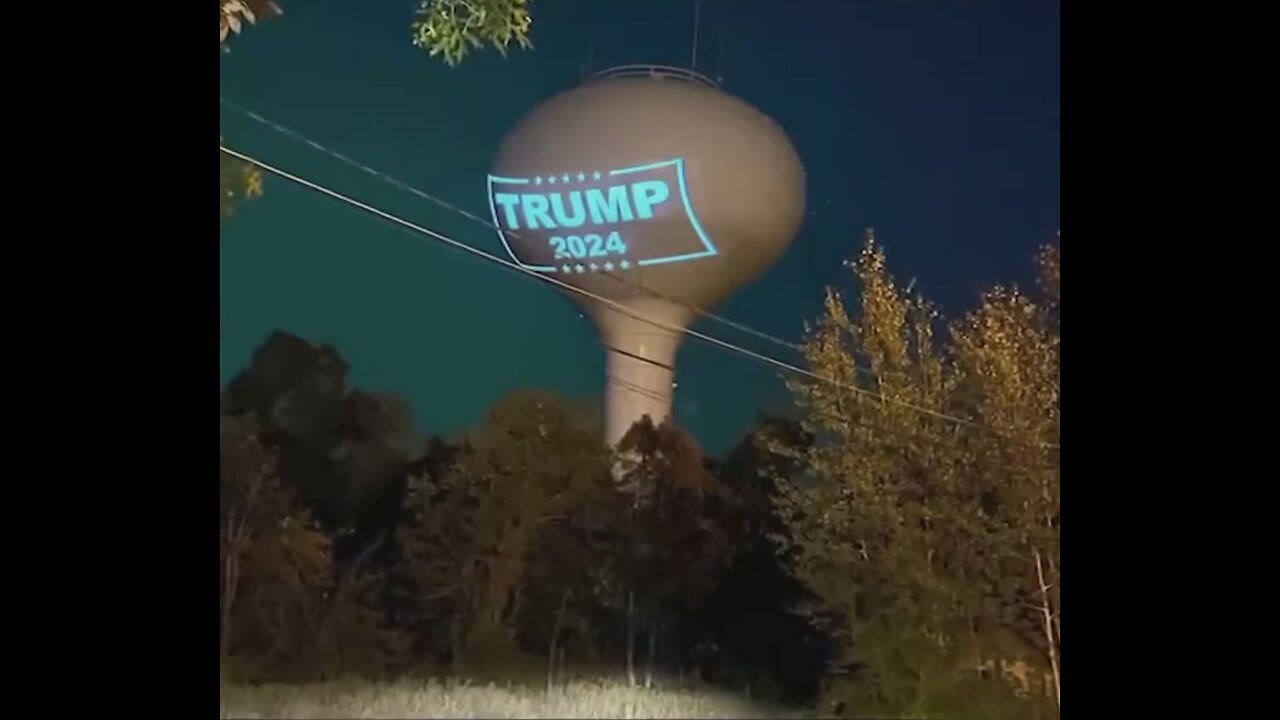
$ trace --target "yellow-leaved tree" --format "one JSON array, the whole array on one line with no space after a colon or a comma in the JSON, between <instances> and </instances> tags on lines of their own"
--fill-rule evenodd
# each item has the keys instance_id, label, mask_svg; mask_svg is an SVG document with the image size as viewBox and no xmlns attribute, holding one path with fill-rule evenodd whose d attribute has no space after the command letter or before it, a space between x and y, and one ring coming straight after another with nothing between
<instances>
[{"instance_id":1,"label":"yellow-leaved tree","mask_svg":"<svg viewBox=\"0 0 1280 720\"><path fill-rule=\"evenodd\" d=\"M809 330L804 347L811 370L831 382L794 382L791 388L817 441L801 455L808 481L781 483L778 501L786 530L778 538L798 577L846 620L846 661L853 672L829 688L830 700L847 702L854 714L930 716L974 713L984 717L1032 718L1057 713L1058 646L1057 247L1040 255L1045 299L1039 303L1016 291L998 288L985 295L979 308L949 327L949 343L937 340L938 318L930 303L899 288L888 272L884 252L869 231L859 258L850 264L861 290L860 311L851 316L837 291L828 290L823 317Z\"/></svg>"}]
</instances>

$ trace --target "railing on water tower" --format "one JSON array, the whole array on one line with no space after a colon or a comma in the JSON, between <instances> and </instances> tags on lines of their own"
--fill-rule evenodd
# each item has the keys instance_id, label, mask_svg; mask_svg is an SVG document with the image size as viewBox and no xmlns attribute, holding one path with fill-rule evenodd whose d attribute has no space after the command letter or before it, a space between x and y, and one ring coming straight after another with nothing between
<instances>
[{"instance_id":1,"label":"railing on water tower","mask_svg":"<svg viewBox=\"0 0 1280 720\"><path fill-rule=\"evenodd\" d=\"M644 64L634 64L614 67L593 74L590 80L610 78L641 77L657 79L671 79L703 85L711 89L719 90L718 84L706 76L688 69L671 66Z\"/></svg>"}]
</instances>

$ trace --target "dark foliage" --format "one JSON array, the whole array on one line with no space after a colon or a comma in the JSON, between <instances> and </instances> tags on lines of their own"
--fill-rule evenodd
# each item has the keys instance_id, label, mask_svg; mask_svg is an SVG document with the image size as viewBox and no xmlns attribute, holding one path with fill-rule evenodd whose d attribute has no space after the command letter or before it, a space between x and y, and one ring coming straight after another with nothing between
<instances>
[{"instance_id":1,"label":"dark foliage","mask_svg":"<svg viewBox=\"0 0 1280 720\"><path fill-rule=\"evenodd\" d=\"M311 594L347 602L344 619L325 626L343 649L308 649L312 668L396 669L451 666L480 618L503 628L519 651L542 662L551 676L567 667L624 667L630 650L635 667L668 677L696 678L777 700L807 704L816 698L833 642L791 609L811 599L788 572L770 535L782 530L773 508L772 477L795 474L797 466L778 446L805 447L810 439L793 423L768 417L721 462L706 459L688 436L672 426L640 422L621 443L617 474L609 474L606 448L591 449L591 420L578 408L546 394L518 394L506 400L461 444L419 437L403 404L389 396L349 388L346 364L335 349L277 331L256 351L249 366L220 394L220 415L243 433L274 475L288 511L312 524L315 547L305 561L329 567ZM321 670L298 671L292 655L231 658L241 665L253 663L258 677L305 680ZM474 567L438 554L463 550L518 553ZM506 596L486 595L487 575L468 574L471 567L502 573ZM447 540L428 566L421 565L422 547ZM528 485L517 498L486 493ZM405 542L426 537L428 543L409 552ZM353 644L351 633L369 634L366 645ZM430 523L426 536L411 528ZM471 588L464 598L453 586Z\"/></svg>"}]
</instances>

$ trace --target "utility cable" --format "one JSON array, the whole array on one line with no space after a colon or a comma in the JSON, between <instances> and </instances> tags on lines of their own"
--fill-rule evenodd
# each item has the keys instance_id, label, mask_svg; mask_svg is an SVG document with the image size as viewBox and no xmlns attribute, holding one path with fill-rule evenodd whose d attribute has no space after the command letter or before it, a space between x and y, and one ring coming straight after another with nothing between
<instances>
[{"instance_id":1,"label":"utility cable","mask_svg":"<svg viewBox=\"0 0 1280 720\"><path fill-rule=\"evenodd\" d=\"M333 190L220 144L220 151L290 181L458 249L600 303L642 322L676 334L686 335L720 348L746 356L773 367L860 395L905 408L943 420L966 426L974 426L972 421L896 399L886 397L874 392L825 377L811 371L720 339L690 328L677 326L647 317L621 303L567 283L557 278L530 270L515 262L502 258ZM1044 447L1058 450L1058 445L1045 443Z\"/></svg>"},{"instance_id":2,"label":"utility cable","mask_svg":"<svg viewBox=\"0 0 1280 720\"><path fill-rule=\"evenodd\" d=\"M293 130L220 96L220 102L230 109L282 134L409 193L497 232L504 232L489 219L481 217L445 200L432 195L323 145ZM596 273L647 295L679 306L709 320L799 353L805 351L801 345L769 334L720 316L705 309L672 299L609 271ZM509 231L510 236L519 237L519 232Z\"/></svg>"}]
</instances>

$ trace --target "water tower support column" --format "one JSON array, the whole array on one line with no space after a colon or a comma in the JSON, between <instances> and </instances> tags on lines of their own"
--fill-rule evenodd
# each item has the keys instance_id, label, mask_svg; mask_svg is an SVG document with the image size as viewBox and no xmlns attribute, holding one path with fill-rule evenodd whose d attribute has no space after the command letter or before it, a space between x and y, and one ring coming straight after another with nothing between
<instances>
[{"instance_id":1,"label":"water tower support column","mask_svg":"<svg viewBox=\"0 0 1280 720\"><path fill-rule=\"evenodd\" d=\"M677 350L683 335L609 307L598 306L594 314L606 352L605 437L610 446L615 446L637 420L647 414L656 425L671 417L672 393ZM692 313L683 307L663 300L642 299L625 302L627 307L642 317L670 327L684 328L691 319Z\"/></svg>"}]
</instances>

